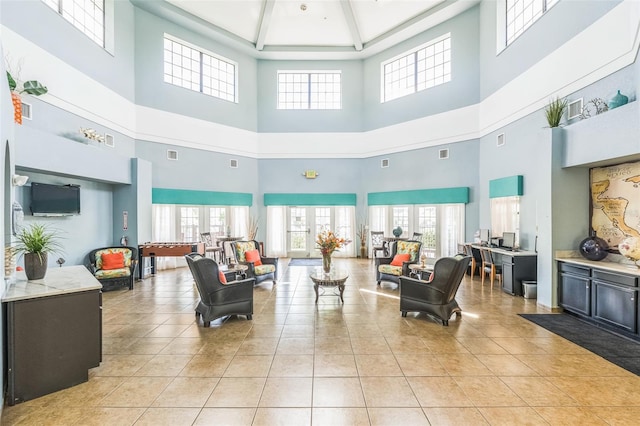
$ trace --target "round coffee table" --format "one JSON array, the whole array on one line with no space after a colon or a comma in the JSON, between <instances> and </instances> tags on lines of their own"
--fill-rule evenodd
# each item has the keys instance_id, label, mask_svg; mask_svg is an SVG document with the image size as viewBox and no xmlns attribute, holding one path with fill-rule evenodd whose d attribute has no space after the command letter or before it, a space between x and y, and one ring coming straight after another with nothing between
<instances>
[{"instance_id":1,"label":"round coffee table","mask_svg":"<svg viewBox=\"0 0 640 426\"><path fill-rule=\"evenodd\" d=\"M339 294L333 293L339 297L343 304L344 303L343 294L345 286L345 283L348 277L348 271L337 268L333 268L330 273L325 273L321 267L313 269L315 270L309 275L314 284L314 289L316 296L315 303L317 303L320 295L318 290L322 287L337 287L339 291ZM323 290L323 296L324 294L324 288Z\"/></svg>"}]
</instances>

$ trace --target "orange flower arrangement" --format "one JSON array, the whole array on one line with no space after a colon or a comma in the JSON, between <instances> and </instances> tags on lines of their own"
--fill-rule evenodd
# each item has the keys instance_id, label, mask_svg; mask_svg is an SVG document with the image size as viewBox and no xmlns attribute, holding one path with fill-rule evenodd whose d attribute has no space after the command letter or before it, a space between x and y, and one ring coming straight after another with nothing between
<instances>
[{"instance_id":1,"label":"orange flower arrangement","mask_svg":"<svg viewBox=\"0 0 640 426\"><path fill-rule=\"evenodd\" d=\"M346 240L343 238L339 238L333 231L327 230L322 230L317 236L316 240L316 244L319 246L320 250L323 255L330 255L336 250L340 248L345 244Z\"/></svg>"}]
</instances>

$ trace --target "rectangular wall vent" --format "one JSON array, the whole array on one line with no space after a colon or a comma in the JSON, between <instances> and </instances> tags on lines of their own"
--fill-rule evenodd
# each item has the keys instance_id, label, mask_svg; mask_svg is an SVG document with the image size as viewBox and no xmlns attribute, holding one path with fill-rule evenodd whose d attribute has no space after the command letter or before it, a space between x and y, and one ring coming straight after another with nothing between
<instances>
[{"instance_id":1,"label":"rectangular wall vent","mask_svg":"<svg viewBox=\"0 0 640 426\"><path fill-rule=\"evenodd\" d=\"M382 159L381 162L381 168L385 168L389 167L389 159Z\"/></svg>"},{"instance_id":2,"label":"rectangular wall vent","mask_svg":"<svg viewBox=\"0 0 640 426\"><path fill-rule=\"evenodd\" d=\"M503 133L497 135L497 140L496 145L499 147L504 146L506 142L505 134Z\"/></svg>"},{"instance_id":3,"label":"rectangular wall vent","mask_svg":"<svg viewBox=\"0 0 640 426\"><path fill-rule=\"evenodd\" d=\"M230 162L230 167L233 168L238 168L238 160L236 159L231 159Z\"/></svg>"},{"instance_id":4,"label":"rectangular wall vent","mask_svg":"<svg viewBox=\"0 0 640 426\"><path fill-rule=\"evenodd\" d=\"M569 103L567 111L568 111L568 119L570 120L574 118L576 118L582 114L583 106L583 98L581 98L576 100Z\"/></svg>"},{"instance_id":5,"label":"rectangular wall vent","mask_svg":"<svg viewBox=\"0 0 640 426\"><path fill-rule=\"evenodd\" d=\"M32 118L32 105L24 102L21 102L22 110L22 118L31 120Z\"/></svg>"},{"instance_id":6,"label":"rectangular wall vent","mask_svg":"<svg viewBox=\"0 0 640 426\"><path fill-rule=\"evenodd\" d=\"M105 133L104 137L105 145L105 146L112 147L112 149L115 145L114 136L110 134Z\"/></svg>"},{"instance_id":7,"label":"rectangular wall vent","mask_svg":"<svg viewBox=\"0 0 640 426\"><path fill-rule=\"evenodd\" d=\"M178 151L174 150L167 150L167 159L177 161L178 159Z\"/></svg>"},{"instance_id":8,"label":"rectangular wall vent","mask_svg":"<svg viewBox=\"0 0 640 426\"><path fill-rule=\"evenodd\" d=\"M448 159L449 157L449 149L440 149L439 152L439 159Z\"/></svg>"}]
</instances>

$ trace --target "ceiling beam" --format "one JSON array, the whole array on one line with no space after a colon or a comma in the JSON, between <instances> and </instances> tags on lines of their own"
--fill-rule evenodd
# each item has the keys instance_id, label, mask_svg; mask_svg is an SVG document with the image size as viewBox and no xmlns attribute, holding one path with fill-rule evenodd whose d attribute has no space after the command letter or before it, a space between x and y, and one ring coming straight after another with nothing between
<instances>
[{"instance_id":1,"label":"ceiling beam","mask_svg":"<svg viewBox=\"0 0 640 426\"><path fill-rule=\"evenodd\" d=\"M256 49L261 52L264 48L266 35L270 24L271 18L275 3L275 0L265 0L264 7L261 15L256 42Z\"/></svg>"},{"instance_id":2,"label":"ceiling beam","mask_svg":"<svg viewBox=\"0 0 640 426\"><path fill-rule=\"evenodd\" d=\"M347 25L352 36L354 46L356 51L360 51L363 49L363 45L361 37L359 32L357 26L350 0L340 0L343 12Z\"/></svg>"}]
</instances>

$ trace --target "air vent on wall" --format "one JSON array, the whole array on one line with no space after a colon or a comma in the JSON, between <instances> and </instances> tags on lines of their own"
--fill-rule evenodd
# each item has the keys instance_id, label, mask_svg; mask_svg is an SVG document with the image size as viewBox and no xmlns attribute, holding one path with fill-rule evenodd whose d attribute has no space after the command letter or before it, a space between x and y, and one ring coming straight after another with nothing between
<instances>
[{"instance_id":1,"label":"air vent on wall","mask_svg":"<svg viewBox=\"0 0 640 426\"><path fill-rule=\"evenodd\" d=\"M115 146L114 137L115 136L105 133L104 140L105 146L112 147L112 148Z\"/></svg>"},{"instance_id":2,"label":"air vent on wall","mask_svg":"<svg viewBox=\"0 0 640 426\"><path fill-rule=\"evenodd\" d=\"M582 114L583 106L583 98L581 98L576 100L569 103L568 106L568 119L570 120L579 116Z\"/></svg>"},{"instance_id":3,"label":"air vent on wall","mask_svg":"<svg viewBox=\"0 0 640 426\"><path fill-rule=\"evenodd\" d=\"M503 133L497 135L497 139L496 144L498 147L504 146L506 142L505 134Z\"/></svg>"},{"instance_id":4,"label":"air vent on wall","mask_svg":"<svg viewBox=\"0 0 640 426\"><path fill-rule=\"evenodd\" d=\"M439 152L439 159L448 159L449 157L449 149L440 149Z\"/></svg>"},{"instance_id":5,"label":"air vent on wall","mask_svg":"<svg viewBox=\"0 0 640 426\"><path fill-rule=\"evenodd\" d=\"M389 167L389 159L382 159L381 162L381 168L385 168Z\"/></svg>"},{"instance_id":6,"label":"air vent on wall","mask_svg":"<svg viewBox=\"0 0 640 426\"><path fill-rule=\"evenodd\" d=\"M32 118L32 105L27 103L21 102L22 112L22 118L31 120Z\"/></svg>"},{"instance_id":7,"label":"air vent on wall","mask_svg":"<svg viewBox=\"0 0 640 426\"><path fill-rule=\"evenodd\" d=\"M167 159L170 160L178 160L178 152L175 150L167 150Z\"/></svg>"},{"instance_id":8,"label":"air vent on wall","mask_svg":"<svg viewBox=\"0 0 640 426\"><path fill-rule=\"evenodd\" d=\"M236 159L231 159L230 162L230 167L233 168L238 168L238 160Z\"/></svg>"}]
</instances>

